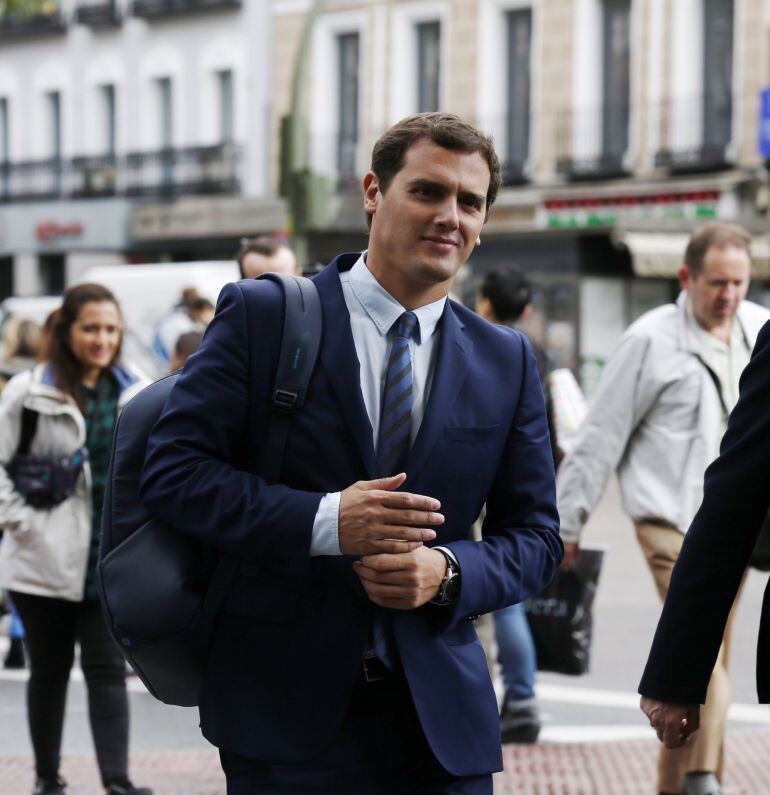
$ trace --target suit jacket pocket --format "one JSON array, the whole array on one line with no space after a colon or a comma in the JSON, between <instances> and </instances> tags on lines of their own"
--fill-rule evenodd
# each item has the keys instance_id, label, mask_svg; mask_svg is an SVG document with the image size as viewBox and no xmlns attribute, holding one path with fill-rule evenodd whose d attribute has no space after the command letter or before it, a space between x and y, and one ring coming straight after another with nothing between
<instances>
[{"instance_id":1,"label":"suit jacket pocket","mask_svg":"<svg viewBox=\"0 0 770 795\"><path fill-rule=\"evenodd\" d=\"M222 606L222 612L272 622L283 623L292 621L296 617L300 604L304 584L295 578L286 577L266 568L249 566L247 574L240 573L235 579Z\"/></svg>"},{"instance_id":2,"label":"suit jacket pocket","mask_svg":"<svg viewBox=\"0 0 770 795\"><path fill-rule=\"evenodd\" d=\"M474 427L448 426L444 428L445 434L445 438L447 441L476 443L493 439L501 432L501 424L498 423L490 426Z\"/></svg>"},{"instance_id":3,"label":"suit jacket pocket","mask_svg":"<svg viewBox=\"0 0 770 795\"><path fill-rule=\"evenodd\" d=\"M454 627L444 632L442 636L447 645L460 645L470 643L478 639L475 629L473 621L468 620L464 620Z\"/></svg>"}]
</instances>

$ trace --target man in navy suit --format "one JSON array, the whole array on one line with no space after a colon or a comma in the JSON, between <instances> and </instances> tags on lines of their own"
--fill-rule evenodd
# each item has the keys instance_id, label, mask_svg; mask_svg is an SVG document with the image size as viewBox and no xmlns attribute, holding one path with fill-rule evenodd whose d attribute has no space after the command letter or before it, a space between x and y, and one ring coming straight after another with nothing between
<instances>
[{"instance_id":1,"label":"man in navy suit","mask_svg":"<svg viewBox=\"0 0 770 795\"><path fill-rule=\"evenodd\" d=\"M230 795L261 793L492 793L491 774L502 767L497 704L472 619L535 594L550 581L562 558L555 501L553 468L543 400L532 351L521 333L488 323L446 298L455 275L475 247L500 183L500 167L490 138L453 115L434 113L407 118L386 132L374 147L371 170L364 178L364 208L372 228L367 252L339 256L315 279L323 309L323 340L304 408L293 419L279 484L269 485L258 475L260 451L266 437L280 337L282 304L279 287L267 281L247 281L225 287L201 349L188 362L149 441L142 493L150 509L175 527L242 559L241 567L221 611L200 701L202 732L219 749ZM482 541L468 541L469 529L487 502Z\"/></svg>"}]
</instances>

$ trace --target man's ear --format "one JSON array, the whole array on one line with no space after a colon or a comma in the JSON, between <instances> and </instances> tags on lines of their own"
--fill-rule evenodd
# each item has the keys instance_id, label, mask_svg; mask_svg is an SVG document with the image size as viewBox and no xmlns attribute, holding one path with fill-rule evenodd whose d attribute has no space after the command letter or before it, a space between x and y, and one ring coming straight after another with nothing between
<instances>
[{"instance_id":1,"label":"man's ear","mask_svg":"<svg viewBox=\"0 0 770 795\"><path fill-rule=\"evenodd\" d=\"M373 216L376 210L378 199L380 192L379 181L377 176L374 172L370 171L363 177L364 201L364 210L367 215Z\"/></svg>"},{"instance_id":2,"label":"man's ear","mask_svg":"<svg viewBox=\"0 0 770 795\"><path fill-rule=\"evenodd\" d=\"M682 264L678 270L677 275L681 289L689 292L692 282L693 277L690 268L686 265Z\"/></svg>"}]
</instances>

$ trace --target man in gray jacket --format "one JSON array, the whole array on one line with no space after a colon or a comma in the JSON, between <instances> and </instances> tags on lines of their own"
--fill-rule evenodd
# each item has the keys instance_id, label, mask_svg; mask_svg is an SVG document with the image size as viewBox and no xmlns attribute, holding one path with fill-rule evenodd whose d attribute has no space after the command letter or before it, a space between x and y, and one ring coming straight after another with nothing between
<instances>
[{"instance_id":1,"label":"man in gray jacket","mask_svg":"<svg viewBox=\"0 0 770 795\"><path fill-rule=\"evenodd\" d=\"M579 535L613 471L617 471L625 510L634 522L637 536L662 600L666 595L671 574L686 531L702 499L703 473L717 456L729 413L737 401L739 377L748 360L760 328L770 317L768 310L744 300L750 281L749 235L737 226L713 222L696 231L689 241L678 276L683 289L676 302L647 312L626 330L608 361L573 450L561 465L556 485L566 566L578 555ZM660 751L658 791L666 795L721 795L722 747L729 692L725 653L731 628L728 623L701 719L701 730L684 748Z\"/></svg>"}]
</instances>

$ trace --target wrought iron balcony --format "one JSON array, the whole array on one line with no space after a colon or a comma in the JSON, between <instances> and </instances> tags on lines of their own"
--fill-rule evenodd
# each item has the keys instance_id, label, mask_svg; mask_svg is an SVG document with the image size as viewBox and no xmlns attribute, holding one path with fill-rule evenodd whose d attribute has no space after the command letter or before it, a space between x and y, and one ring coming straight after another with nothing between
<instances>
[{"instance_id":1,"label":"wrought iron balcony","mask_svg":"<svg viewBox=\"0 0 770 795\"><path fill-rule=\"evenodd\" d=\"M5 11L0 14L0 40L23 38L63 34L67 30L58 6L50 11L44 11L41 3L39 11L26 12L16 11Z\"/></svg>"},{"instance_id":2,"label":"wrought iron balcony","mask_svg":"<svg viewBox=\"0 0 770 795\"><path fill-rule=\"evenodd\" d=\"M175 15L181 13L234 9L240 8L243 0L133 0L131 7L132 14L137 17L154 18Z\"/></svg>"},{"instance_id":3,"label":"wrought iron balcony","mask_svg":"<svg viewBox=\"0 0 770 795\"><path fill-rule=\"evenodd\" d=\"M239 183L237 171L238 148L230 144L212 146L178 149L168 148L159 151L128 154L125 159L125 191L127 195L139 196L150 195L172 196L186 194L208 195L238 193Z\"/></svg>"},{"instance_id":4,"label":"wrought iron balcony","mask_svg":"<svg viewBox=\"0 0 770 795\"><path fill-rule=\"evenodd\" d=\"M65 161L56 158L19 162L11 163L7 162L0 165L0 201L17 201L54 199L63 195L65 171Z\"/></svg>"},{"instance_id":5,"label":"wrought iron balcony","mask_svg":"<svg viewBox=\"0 0 770 795\"><path fill-rule=\"evenodd\" d=\"M87 198L111 196L116 194L118 187L118 159L112 154L99 157L76 157L71 160L69 178L69 195L74 198Z\"/></svg>"},{"instance_id":6,"label":"wrought iron balcony","mask_svg":"<svg viewBox=\"0 0 770 795\"><path fill-rule=\"evenodd\" d=\"M729 94L714 92L705 97L673 98L662 103L658 113L660 146L655 156L655 164L674 173L696 173L717 171L732 167L729 148L733 135L733 100Z\"/></svg>"},{"instance_id":7,"label":"wrought iron balcony","mask_svg":"<svg viewBox=\"0 0 770 795\"><path fill-rule=\"evenodd\" d=\"M140 196L231 195L239 192L238 164L239 156L238 148L230 144L182 149L167 149L155 152L135 153L120 157L110 155L82 157L76 157L70 160L50 159L0 164L0 202L40 201L61 198L94 198L118 195Z\"/></svg>"},{"instance_id":8,"label":"wrought iron balcony","mask_svg":"<svg viewBox=\"0 0 770 795\"><path fill-rule=\"evenodd\" d=\"M74 17L76 22L94 28L114 27L120 24L120 15L116 6L115 0L97 0L94 2L87 0L84 2L80 2L76 8Z\"/></svg>"},{"instance_id":9,"label":"wrought iron balcony","mask_svg":"<svg viewBox=\"0 0 770 795\"><path fill-rule=\"evenodd\" d=\"M556 120L556 171L571 180L595 180L627 177L629 170L624 163L629 141L629 105L615 106L603 105L594 108L571 111L559 114Z\"/></svg>"}]
</instances>

